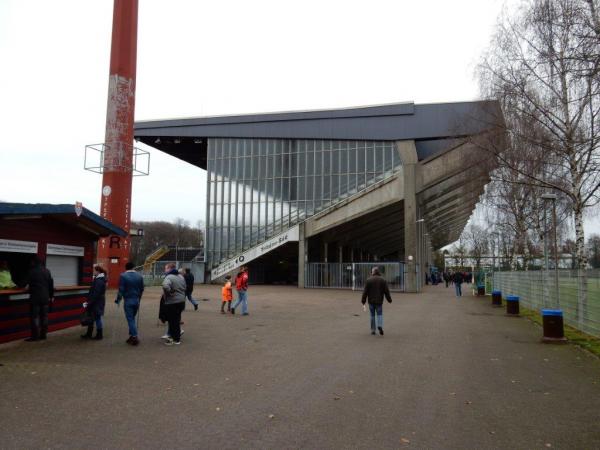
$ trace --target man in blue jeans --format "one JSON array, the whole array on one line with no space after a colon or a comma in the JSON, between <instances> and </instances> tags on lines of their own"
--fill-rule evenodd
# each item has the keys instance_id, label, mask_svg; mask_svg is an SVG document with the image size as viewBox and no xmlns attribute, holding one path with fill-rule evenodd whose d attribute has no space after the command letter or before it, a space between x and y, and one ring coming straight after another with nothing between
<instances>
[{"instance_id":1,"label":"man in blue jeans","mask_svg":"<svg viewBox=\"0 0 600 450\"><path fill-rule=\"evenodd\" d=\"M371 334L376 335L376 325L380 335L384 335L383 326L383 305L384 297L391 304L392 300L386 280L382 277L378 267L373 267L371 272L372 276L367 279L363 292L361 301L363 305L363 307L368 300L369 305L371 322Z\"/></svg>"},{"instance_id":2,"label":"man in blue jeans","mask_svg":"<svg viewBox=\"0 0 600 450\"><path fill-rule=\"evenodd\" d=\"M463 276L461 272L457 271L454 275L453 279L455 287L456 292L456 296L458 297L462 296L462 291L461 286L463 282Z\"/></svg>"},{"instance_id":3,"label":"man in blue jeans","mask_svg":"<svg viewBox=\"0 0 600 450\"><path fill-rule=\"evenodd\" d=\"M124 310L129 329L129 337L127 343L134 346L139 344L138 333L136 325L136 316L139 310L140 302L144 288L143 277L133 269L135 265L131 262L127 262L125 267L127 271L120 275L119 284L119 290L115 303L118 305L123 298L124 300Z\"/></svg>"},{"instance_id":4,"label":"man in blue jeans","mask_svg":"<svg viewBox=\"0 0 600 450\"><path fill-rule=\"evenodd\" d=\"M247 295L248 285L248 279L249 279L247 266L243 266L240 271L236 277L236 289L238 294L238 298L234 304L231 309L231 314L235 314L235 310L241 303L242 307L242 316L249 316L248 309Z\"/></svg>"}]
</instances>

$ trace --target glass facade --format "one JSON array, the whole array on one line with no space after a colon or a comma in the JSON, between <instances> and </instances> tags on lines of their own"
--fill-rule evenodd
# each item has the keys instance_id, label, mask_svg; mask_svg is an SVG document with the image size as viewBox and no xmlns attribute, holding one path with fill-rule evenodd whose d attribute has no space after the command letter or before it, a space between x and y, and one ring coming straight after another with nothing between
<instances>
[{"instance_id":1,"label":"glass facade","mask_svg":"<svg viewBox=\"0 0 600 450\"><path fill-rule=\"evenodd\" d=\"M349 196L393 174L401 166L394 142L384 141L289 140L285 139L226 139L217 138L208 140L208 155L207 257L210 268L277 234Z\"/></svg>"}]
</instances>

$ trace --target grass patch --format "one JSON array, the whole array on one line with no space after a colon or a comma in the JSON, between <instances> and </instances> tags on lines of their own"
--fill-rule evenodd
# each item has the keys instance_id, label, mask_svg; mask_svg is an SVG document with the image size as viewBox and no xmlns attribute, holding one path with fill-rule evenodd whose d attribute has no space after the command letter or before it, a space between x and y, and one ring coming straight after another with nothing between
<instances>
[{"instance_id":1,"label":"grass patch","mask_svg":"<svg viewBox=\"0 0 600 450\"><path fill-rule=\"evenodd\" d=\"M564 323L564 333L569 342L578 346L600 357L600 339L578 330ZM520 306L520 315L527 318L543 327L543 322L541 314L537 311L534 311Z\"/></svg>"}]
</instances>

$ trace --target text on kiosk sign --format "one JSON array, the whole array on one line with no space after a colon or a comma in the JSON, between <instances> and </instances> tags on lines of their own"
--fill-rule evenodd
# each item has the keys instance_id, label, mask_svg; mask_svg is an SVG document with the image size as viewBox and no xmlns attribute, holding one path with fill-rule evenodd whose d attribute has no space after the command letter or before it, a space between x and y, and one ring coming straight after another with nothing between
<instances>
[{"instance_id":1,"label":"text on kiosk sign","mask_svg":"<svg viewBox=\"0 0 600 450\"><path fill-rule=\"evenodd\" d=\"M288 230L243 253L237 257L227 261L220 265L211 272L211 278L214 280L239 267L251 261L288 242L294 242L299 240L299 227L296 225Z\"/></svg>"}]
</instances>

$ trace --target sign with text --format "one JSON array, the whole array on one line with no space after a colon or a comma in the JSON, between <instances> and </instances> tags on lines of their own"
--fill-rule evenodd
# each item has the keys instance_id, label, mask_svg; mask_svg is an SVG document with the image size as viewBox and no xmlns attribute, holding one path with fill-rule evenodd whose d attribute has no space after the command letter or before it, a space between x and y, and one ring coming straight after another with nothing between
<instances>
[{"instance_id":1,"label":"sign with text","mask_svg":"<svg viewBox=\"0 0 600 450\"><path fill-rule=\"evenodd\" d=\"M4 239L0 239L0 252L11 252L20 253L37 254L38 250L38 242L16 240Z\"/></svg>"},{"instance_id":2,"label":"sign with text","mask_svg":"<svg viewBox=\"0 0 600 450\"><path fill-rule=\"evenodd\" d=\"M243 265L267 253L272 250L281 246L288 242L294 242L299 240L299 227L296 225L285 232L275 236L243 253L237 257L227 261L211 271L211 279L214 280Z\"/></svg>"},{"instance_id":3,"label":"sign with text","mask_svg":"<svg viewBox=\"0 0 600 450\"><path fill-rule=\"evenodd\" d=\"M50 255L78 256L84 256L84 247L76 246L65 245L51 244L47 244L47 254Z\"/></svg>"}]
</instances>

